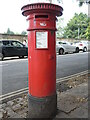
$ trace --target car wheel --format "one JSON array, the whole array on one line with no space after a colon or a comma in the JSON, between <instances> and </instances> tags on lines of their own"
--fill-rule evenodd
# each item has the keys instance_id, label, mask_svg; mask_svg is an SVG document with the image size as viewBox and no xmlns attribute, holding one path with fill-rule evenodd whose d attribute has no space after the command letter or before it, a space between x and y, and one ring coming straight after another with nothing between
<instances>
[{"instance_id":1,"label":"car wheel","mask_svg":"<svg viewBox=\"0 0 90 120\"><path fill-rule=\"evenodd\" d=\"M59 55L63 55L64 54L64 50L62 49L59 50Z\"/></svg>"},{"instance_id":2,"label":"car wheel","mask_svg":"<svg viewBox=\"0 0 90 120\"><path fill-rule=\"evenodd\" d=\"M24 58L24 56L21 57Z\"/></svg>"},{"instance_id":3,"label":"car wheel","mask_svg":"<svg viewBox=\"0 0 90 120\"><path fill-rule=\"evenodd\" d=\"M0 53L0 61L3 61L4 57L3 53Z\"/></svg>"},{"instance_id":4,"label":"car wheel","mask_svg":"<svg viewBox=\"0 0 90 120\"><path fill-rule=\"evenodd\" d=\"M24 56L19 56L19 58L24 58Z\"/></svg>"},{"instance_id":5,"label":"car wheel","mask_svg":"<svg viewBox=\"0 0 90 120\"><path fill-rule=\"evenodd\" d=\"M83 52L86 52L87 50L86 46L85 48L84 46Z\"/></svg>"},{"instance_id":6,"label":"car wheel","mask_svg":"<svg viewBox=\"0 0 90 120\"><path fill-rule=\"evenodd\" d=\"M79 53L79 48L77 46L76 51L76 53Z\"/></svg>"}]
</instances>

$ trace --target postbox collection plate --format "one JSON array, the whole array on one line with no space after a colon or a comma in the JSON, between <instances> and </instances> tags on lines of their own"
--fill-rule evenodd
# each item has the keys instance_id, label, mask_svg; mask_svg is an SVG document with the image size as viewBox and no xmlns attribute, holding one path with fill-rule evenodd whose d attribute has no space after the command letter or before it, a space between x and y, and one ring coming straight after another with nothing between
<instances>
[{"instance_id":1,"label":"postbox collection plate","mask_svg":"<svg viewBox=\"0 0 90 120\"><path fill-rule=\"evenodd\" d=\"M47 31L41 32L43 31L37 31L36 34L36 48L39 49L47 49L48 47L48 32Z\"/></svg>"}]
</instances>

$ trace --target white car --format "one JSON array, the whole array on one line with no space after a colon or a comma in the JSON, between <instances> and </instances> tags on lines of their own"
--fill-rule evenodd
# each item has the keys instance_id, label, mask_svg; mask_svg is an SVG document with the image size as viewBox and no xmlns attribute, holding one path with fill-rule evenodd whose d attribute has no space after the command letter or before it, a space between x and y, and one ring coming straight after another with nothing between
<instances>
[{"instance_id":1,"label":"white car","mask_svg":"<svg viewBox=\"0 0 90 120\"><path fill-rule=\"evenodd\" d=\"M78 48L75 46L74 46L70 43L66 41L56 41L56 51L60 54L58 55L68 53L79 52L79 48Z\"/></svg>"},{"instance_id":2,"label":"white car","mask_svg":"<svg viewBox=\"0 0 90 120\"><path fill-rule=\"evenodd\" d=\"M90 41L79 41L81 42L76 42L72 44L80 49L78 50L80 51L84 51L82 52L90 51Z\"/></svg>"}]
</instances>

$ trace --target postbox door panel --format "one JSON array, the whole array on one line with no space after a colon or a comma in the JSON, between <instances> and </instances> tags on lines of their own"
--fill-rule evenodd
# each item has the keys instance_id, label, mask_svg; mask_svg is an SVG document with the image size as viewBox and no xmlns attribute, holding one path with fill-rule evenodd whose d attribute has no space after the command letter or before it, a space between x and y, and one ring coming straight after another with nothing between
<instances>
[{"instance_id":1,"label":"postbox door panel","mask_svg":"<svg viewBox=\"0 0 90 120\"><path fill-rule=\"evenodd\" d=\"M33 31L29 33L29 39L28 43L30 47L29 47L28 51L29 61L29 84L31 87L29 89L29 93L34 96L39 97L48 96L53 94L56 90L56 57L55 40L55 32L53 31L38 31L39 33L43 32L43 35L46 35L44 39L45 39L47 43L48 44L43 47L43 43L41 42L42 45L38 47L40 47L41 48L36 48L36 42L37 38L32 37L35 36L37 33L37 31Z\"/></svg>"}]
</instances>

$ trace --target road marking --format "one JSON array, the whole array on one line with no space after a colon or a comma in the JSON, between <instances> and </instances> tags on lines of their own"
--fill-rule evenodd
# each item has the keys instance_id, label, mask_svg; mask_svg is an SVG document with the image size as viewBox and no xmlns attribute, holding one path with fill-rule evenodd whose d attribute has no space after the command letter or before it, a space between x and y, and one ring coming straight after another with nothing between
<instances>
[{"instance_id":1,"label":"road marking","mask_svg":"<svg viewBox=\"0 0 90 120\"><path fill-rule=\"evenodd\" d=\"M8 93L4 95L2 95L1 94L0 99L11 95L14 94L27 90L29 88L25 88L12 92Z\"/></svg>"},{"instance_id":2,"label":"road marking","mask_svg":"<svg viewBox=\"0 0 90 120\"><path fill-rule=\"evenodd\" d=\"M88 73L90 71L87 70L79 73L78 73L65 77L57 79L56 78L56 82L61 81L63 82L64 81L67 79L77 76L80 76Z\"/></svg>"},{"instance_id":3,"label":"road marking","mask_svg":"<svg viewBox=\"0 0 90 120\"><path fill-rule=\"evenodd\" d=\"M0 101L2 101L6 99L8 99L12 97L15 98L15 96L19 96L20 95L28 92L28 87L27 90L22 91L20 92L16 92L12 94L11 93L8 97L7 95L2 97L2 99L0 95Z\"/></svg>"},{"instance_id":4,"label":"road marking","mask_svg":"<svg viewBox=\"0 0 90 120\"><path fill-rule=\"evenodd\" d=\"M14 98L15 96L19 96L20 95L28 92L28 88L29 87L25 88L12 92L5 94L0 96L0 101L2 101L6 99ZM61 82L68 80L70 78L77 76L85 75L85 74L89 73L88 69L87 71L85 71L75 74L65 77L58 79L56 79L56 84L60 83Z\"/></svg>"}]
</instances>

